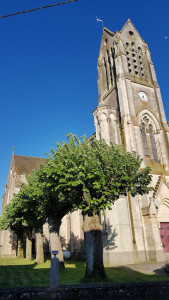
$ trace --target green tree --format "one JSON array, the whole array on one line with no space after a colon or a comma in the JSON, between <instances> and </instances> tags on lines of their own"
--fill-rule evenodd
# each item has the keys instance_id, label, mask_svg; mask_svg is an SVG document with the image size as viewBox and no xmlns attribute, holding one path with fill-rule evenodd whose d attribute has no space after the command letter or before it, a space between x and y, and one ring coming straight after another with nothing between
<instances>
[{"instance_id":1,"label":"green tree","mask_svg":"<svg viewBox=\"0 0 169 300\"><path fill-rule=\"evenodd\" d=\"M80 204L83 198L82 189L80 188L79 173L79 169L75 165L75 161L78 157L78 152L79 140L74 136L70 136L68 144L64 143L61 146L58 142L56 151L52 148L51 153L46 160L46 164L40 167L38 174L39 187L44 197L44 207L48 220L49 224L50 240L51 250L59 250L59 259L60 265L63 265L63 257L60 240L59 234L62 218L67 214L77 208Z\"/></svg>"},{"instance_id":2,"label":"green tree","mask_svg":"<svg viewBox=\"0 0 169 300\"><path fill-rule=\"evenodd\" d=\"M0 228L1 230L5 230L9 229L15 233L16 233L17 237L17 241L18 245L17 250L17 256L21 258L23 257L23 242L24 234L26 231L29 235L28 230L28 229L23 223L23 219L21 216L21 212L20 199L19 195L15 195L14 198L14 200L7 205L4 209L4 211L1 217L0 218Z\"/></svg>"},{"instance_id":3,"label":"green tree","mask_svg":"<svg viewBox=\"0 0 169 300\"><path fill-rule=\"evenodd\" d=\"M115 144L108 145L102 140L98 141L94 140L90 146L86 140L83 140L83 146L84 156L86 159L82 162L85 172L84 171L83 188L83 200L79 207L85 213L84 230L86 249L86 276L89 277L95 276L103 278L106 277L103 265L103 256L102 237L101 233L102 227L99 220L99 212L104 213L105 209L112 209L112 204L122 195L126 196L129 192L133 197L137 194L143 194L148 193L152 189L149 185L151 181L151 175L149 175L150 168L146 168L142 171L140 171L140 167L142 159L133 152L131 153L126 152L123 148Z\"/></svg>"},{"instance_id":4,"label":"green tree","mask_svg":"<svg viewBox=\"0 0 169 300\"><path fill-rule=\"evenodd\" d=\"M114 144L108 145L102 140L99 141L95 140L90 145L84 137L82 142L74 135L68 134L68 144L64 143L60 144L58 142L56 151L52 149L46 164L42 169L45 173L44 180L48 189L48 201L49 209L48 213L53 219L55 223L59 222L56 231L58 231L61 220L58 216L63 217L67 212L78 208L82 210L84 215L84 229L86 248L86 276L90 277L94 275L102 278L106 277L103 264L103 251L101 233L102 228L99 219L99 213L104 212L106 208L111 209L115 201L122 195L127 195L128 191L133 197L137 194L143 194L148 193L151 189L149 185L151 181L150 169L146 168L140 172L141 158L134 153L126 153L124 149Z\"/></svg>"},{"instance_id":5,"label":"green tree","mask_svg":"<svg viewBox=\"0 0 169 300\"><path fill-rule=\"evenodd\" d=\"M39 184L38 171L32 171L30 175L26 175L27 184L23 184L20 191L19 190L20 201L20 205L22 209L21 216L22 219L27 228L30 228L29 232L33 233L32 232L33 228L35 230L36 240L36 260L39 264L44 262L43 243L43 226L45 223L47 219L46 213L44 205L44 198L43 191L40 189ZM31 258L32 246L32 236L31 234L27 234L26 253L26 258L29 259Z\"/></svg>"},{"instance_id":6,"label":"green tree","mask_svg":"<svg viewBox=\"0 0 169 300\"><path fill-rule=\"evenodd\" d=\"M25 234L27 238L26 249L26 258L31 260L32 246L32 230L35 229L37 242L37 248L38 248L36 252L37 256L36 258L37 262L41 263L44 261L43 254L43 238L42 234L43 232L42 227L46 220L46 216L45 211L42 207L43 201L42 202L43 196L38 186L37 173L38 172L34 171L31 174L26 176L27 184L22 184L19 193L15 194L11 201L4 209L4 211L0 219L0 228L4 230L9 229L13 231L17 234L18 242L18 256L23 257L23 235Z\"/></svg>"}]
</instances>

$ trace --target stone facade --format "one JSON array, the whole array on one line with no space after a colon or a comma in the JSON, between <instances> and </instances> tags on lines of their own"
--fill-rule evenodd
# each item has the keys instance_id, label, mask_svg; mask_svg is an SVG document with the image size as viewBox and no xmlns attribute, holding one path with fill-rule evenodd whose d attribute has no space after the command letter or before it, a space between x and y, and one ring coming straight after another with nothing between
<instances>
[{"instance_id":1,"label":"stone facade","mask_svg":"<svg viewBox=\"0 0 169 300\"><path fill-rule=\"evenodd\" d=\"M103 221L105 224L105 238L110 240L109 246L104 248L104 260L107 265L120 264L127 264L148 261L164 261L164 254L163 247L167 247L166 242L162 244L160 236L160 223L164 222L169 223L169 161L168 140L169 130L165 115L159 87L147 43L143 40L129 19L120 32L117 31L114 33L104 28L98 60L98 77L99 103L97 107L93 112L97 139L105 139L107 143L113 142L124 145L126 151L134 151L143 158L142 167L150 166L153 177L152 186L156 189L148 195L132 197L121 197L114 205L111 211L106 211L106 215Z\"/></svg>"},{"instance_id":2,"label":"stone facade","mask_svg":"<svg viewBox=\"0 0 169 300\"><path fill-rule=\"evenodd\" d=\"M128 195L117 200L113 206L111 211L107 210L105 216L101 216L104 230L103 231L104 261L105 265L119 265L136 263L148 261L164 261L164 254L167 255L169 247L167 232L160 236L160 232L163 228L164 223L169 231L169 152L168 148L169 136L169 129L166 119L159 87L147 43L143 40L129 19L120 32L112 32L104 28L98 60L98 88L99 94L98 105L93 113L97 139L104 139L108 144L114 142L125 147L126 151L134 151L143 158L141 167L150 166L153 178L152 183L154 190L147 195L132 197ZM60 233L63 247L78 255L84 251L82 224L82 216L79 210L63 217ZM19 191L20 183L25 181L24 171L29 173L31 169L37 169L39 164L45 162L38 158L30 158L17 156L13 154L8 179L6 190L2 203L3 207L8 204L14 192ZM10 233L2 232L0 236L1 255L16 255L9 241ZM48 224L44 225L44 236L47 246L49 241ZM25 170L23 166L30 159L29 169Z\"/></svg>"},{"instance_id":3,"label":"stone facade","mask_svg":"<svg viewBox=\"0 0 169 300\"><path fill-rule=\"evenodd\" d=\"M32 157L16 155L14 153L14 148L13 150L12 157L8 175L7 183L5 189L5 193L2 199L2 213L5 206L10 202L13 197L13 193L18 193L20 189L21 183L26 183L25 173L28 174L33 170L37 170L40 164L44 164L46 160L45 158ZM0 231L0 257L3 256L16 256L16 237L12 232L8 231Z\"/></svg>"}]
</instances>

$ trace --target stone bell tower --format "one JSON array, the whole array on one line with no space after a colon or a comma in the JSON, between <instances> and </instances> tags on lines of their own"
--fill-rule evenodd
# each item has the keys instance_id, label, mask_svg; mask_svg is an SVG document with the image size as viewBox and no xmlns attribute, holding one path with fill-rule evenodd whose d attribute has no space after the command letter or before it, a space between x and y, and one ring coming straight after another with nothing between
<instances>
[{"instance_id":1,"label":"stone bell tower","mask_svg":"<svg viewBox=\"0 0 169 300\"><path fill-rule=\"evenodd\" d=\"M109 224L109 230L106 234L111 235L112 229L116 233L114 237L114 246L104 251L105 262L108 264L118 263L118 257L124 253L121 263L129 263L154 260L159 261L164 260L164 253L169 252L169 243L166 239L169 234L169 152L168 144L169 140L169 129L166 119L159 86L157 82L156 76L149 49L147 44L142 38L130 20L129 19L120 32L117 31L114 33L104 28L98 60L98 78L99 104L93 113L97 139L105 139L107 143L113 142L124 145L126 151L134 151L143 158L142 167L150 166L153 177L152 186L156 189L148 195L132 197L122 197L115 204L112 211L106 213L105 224ZM168 228L162 236L160 233L164 228ZM128 245L123 245L125 240Z\"/></svg>"}]
</instances>

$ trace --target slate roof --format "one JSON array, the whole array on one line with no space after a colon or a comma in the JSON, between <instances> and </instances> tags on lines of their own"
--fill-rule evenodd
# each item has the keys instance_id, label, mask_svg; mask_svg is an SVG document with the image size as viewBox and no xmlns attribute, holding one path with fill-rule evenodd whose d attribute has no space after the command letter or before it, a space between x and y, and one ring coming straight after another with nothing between
<instances>
[{"instance_id":1,"label":"slate roof","mask_svg":"<svg viewBox=\"0 0 169 300\"><path fill-rule=\"evenodd\" d=\"M14 155L15 169L17 175L20 175L25 173L29 174L32 170L37 170L41 164L42 165L45 164L46 160L45 158L33 157L17 155Z\"/></svg>"},{"instance_id":2,"label":"slate roof","mask_svg":"<svg viewBox=\"0 0 169 300\"><path fill-rule=\"evenodd\" d=\"M89 142L91 142L95 137L96 139L96 133L92 134L87 140Z\"/></svg>"}]
</instances>

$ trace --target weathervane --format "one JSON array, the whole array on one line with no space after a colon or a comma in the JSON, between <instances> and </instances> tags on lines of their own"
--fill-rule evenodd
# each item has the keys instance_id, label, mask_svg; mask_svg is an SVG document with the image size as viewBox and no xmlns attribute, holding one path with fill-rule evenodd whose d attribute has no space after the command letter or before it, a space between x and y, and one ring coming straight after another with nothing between
<instances>
[{"instance_id":1,"label":"weathervane","mask_svg":"<svg viewBox=\"0 0 169 300\"><path fill-rule=\"evenodd\" d=\"M97 23L100 22L102 23L102 30L103 28L103 20L97 18L97 15L96 17Z\"/></svg>"}]
</instances>

